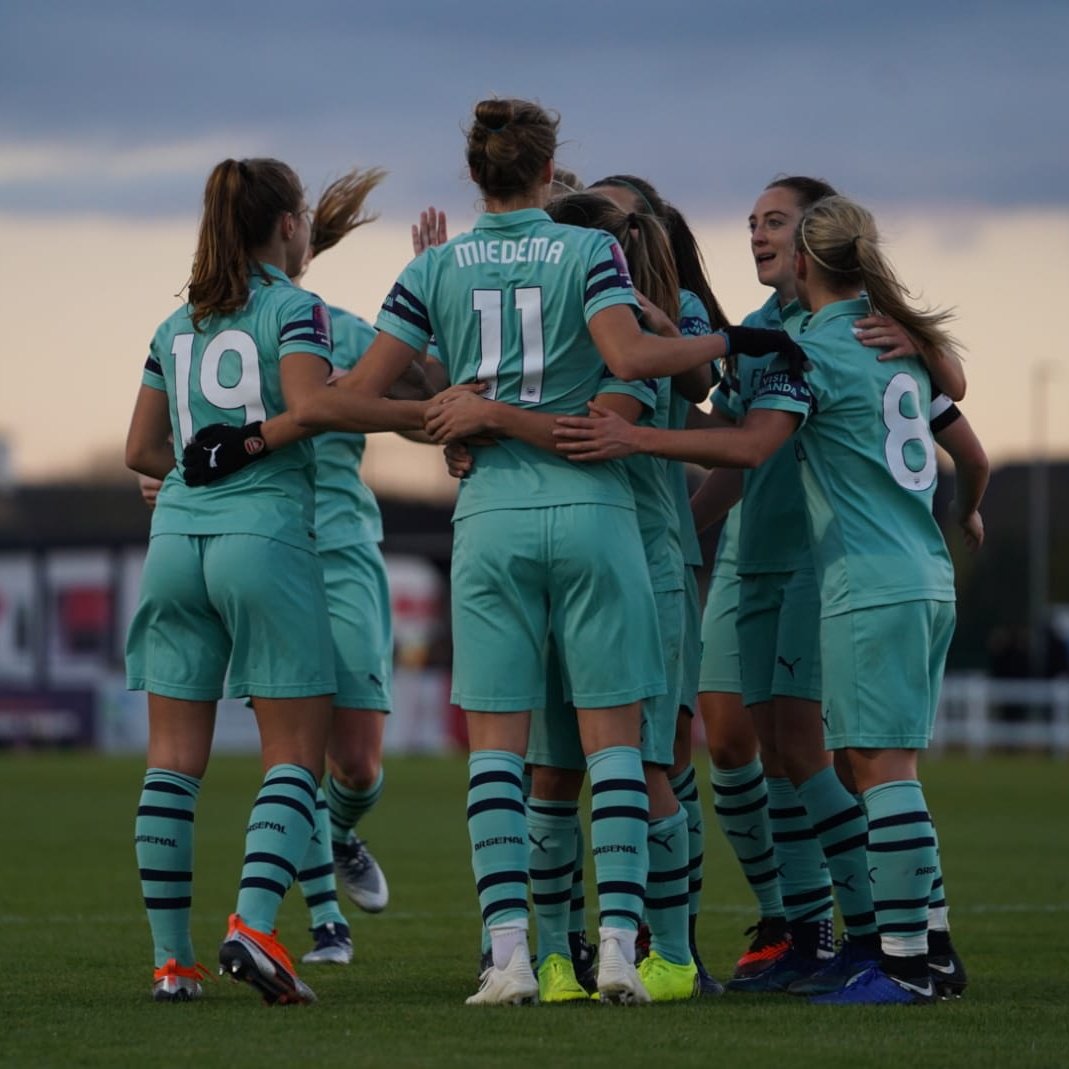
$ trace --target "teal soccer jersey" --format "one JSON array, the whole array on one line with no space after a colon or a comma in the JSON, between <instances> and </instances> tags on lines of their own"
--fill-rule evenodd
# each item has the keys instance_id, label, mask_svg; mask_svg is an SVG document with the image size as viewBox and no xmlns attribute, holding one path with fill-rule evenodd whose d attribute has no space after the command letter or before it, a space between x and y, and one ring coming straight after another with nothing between
<instances>
[{"instance_id":1,"label":"teal soccer jersey","mask_svg":"<svg viewBox=\"0 0 1069 1069\"><path fill-rule=\"evenodd\" d=\"M375 326L421 351L433 334L451 383L487 382L487 396L502 402L550 413L584 414L606 371L586 325L600 311L613 305L637 306L625 260L617 243L605 232L555 224L539 209L481 215L472 231L426 251L406 268L384 303ZM618 461L583 466L510 438L493 446L473 447L474 470L459 486L455 520L488 510L541 507L577 503L598 503L634 509L633 500L624 465Z\"/></svg>"},{"instance_id":2,"label":"teal soccer jersey","mask_svg":"<svg viewBox=\"0 0 1069 1069\"><path fill-rule=\"evenodd\" d=\"M676 502L671 483L672 462L650 455L632 455L624 460L634 496L636 513L654 592L683 590L683 558ZM625 393L644 401L653 411L647 410L638 421L642 425L664 428L668 426L670 404L673 393L670 379L663 378L641 383L625 383L613 378L604 379L598 393ZM639 389L649 392L651 386L656 392L645 399Z\"/></svg>"},{"instance_id":3,"label":"teal soccer jersey","mask_svg":"<svg viewBox=\"0 0 1069 1069\"><path fill-rule=\"evenodd\" d=\"M690 566L701 566L703 562L702 554L690 507L690 496L686 475L686 465L680 462L670 462L668 468L680 526L680 535L685 563ZM680 312L679 329L684 336L699 336L713 333L706 308L692 291L681 289L680 294ZM684 428L691 403L674 389L671 395L671 403L668 427L674 429Z\"/></svg>"},{"instance_id":4,"label":"teal soccer jersey","mask_svg":"<svg viewBox=\"0 0 1069 1069\"><path fill-rule=\"evenodd\" d=\"M142 384L167 393L177 465L181 460L183 449L199 429L217 422L237 427L280 414L285 408L280 375L280 361L290 353L310 353L331 361L330 316L320 298L293 285L281 270L261 264L267 278L252 274L248 304L232 315L211 317L195 330L189 305L174 313L156 331L144 369ZM152 533L200 535L239 533L256 534L314 550L313 444L305 440L280 449L214 485L187 487L177 466L164 480L153 515Z\"/></svg>"},{"instance_id":5,"label":"teal soccer jersey","mask_svg":"<svg viewBox=\"0 0 1069 1069\"><path fill-rule=\"evenodd\" d=\"M320 552L346 546L380 542L383 536L381 515L375 496L360 478L359 467L365 450L366 438L364 434L329 432L314 437L316 468L315 508L317 547ZM362 318L341 309L330 307L333 342L333 364L338 371L350 371L370 345L376 335L375 329Z\"/></svg>"},{"instance_id":6,"label":"teal soccer jersey","mask_svg":"<svg viewBox=\"0 0 1069 1069\"><path fill-rule=\"evenodd\" d=\"M812 366L802 380L792 379L781 358L766 371L753 406L801 414L805 423L797 436L802 477L821 592L822 615L826 617L853 610L915 600L954 601L953 573L944 540L931 512L938 468L929 423L931 384L923 364L915 358L881 362L853 336L853 323L870 312L865 298L831 303L812 316L798 339Z\"/></svg>"},{"instance_id":7,"label":"teal soccer jersey","mask_svg":"<svg viewBox=\"0 0 1069 1069\"><path fill-rule=\"evenodd\" d=\"M790 440L759 468L745 472L739 531L737 570L740 576L772 572L787 573L810 562L805 508L794 441ZM737 393L730 397L727 409L740 421L749 409L760 386L765 370L775 358L775 354L757 358L739 353L737 360ZM761 308L744 318L743 326L787 331L794 338L800 333L807 314L795 300L781 309L774 293ZM723 382L717 392L730 392L730 386Z\"/></svg>"}]
</instances>

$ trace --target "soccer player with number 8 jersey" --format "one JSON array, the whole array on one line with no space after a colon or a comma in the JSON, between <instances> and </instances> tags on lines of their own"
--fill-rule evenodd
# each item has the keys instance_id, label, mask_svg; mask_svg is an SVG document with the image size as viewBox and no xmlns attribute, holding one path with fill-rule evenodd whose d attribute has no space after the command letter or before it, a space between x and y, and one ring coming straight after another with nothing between
<instances>
[{"instance_id":1,"label":"soccer player with number 8 jersey","mask_svg":"<svg viewBox=\"0 0 1069 1069\"><path fill-rule=\"evenodd\" d=\"M881 949L880 960L840 991L817 997L816 1002L871 1004L928 1002L936 995L928 965L928 909L938 865L936 835L917 775L917 756L930 737L945 657L955 623L953 574L944 541L930 510L936 477L934 448L928 424L931 390L928 371L917 357L889 363L875 360L855 336L854 323L874 308L903 325L929 360L937 360L955 348L943 329L947 313L914 311L903 298L903 289L882 254L870 213L843 197L828 197L807 208L798 230L795 269L798 297L812 315L795 346L785 334L757 332L732 339L748 352L774 351L781 354L765 373L747 417L738 429L659 433L619 422L565 419L557 435L575 458L617 456L638 449L715 465L748 468L764 463L800 426L798 453L821 597L821 648L827 745L845 751L868 818L868 862Z\"/></svg>"}]
</instances>

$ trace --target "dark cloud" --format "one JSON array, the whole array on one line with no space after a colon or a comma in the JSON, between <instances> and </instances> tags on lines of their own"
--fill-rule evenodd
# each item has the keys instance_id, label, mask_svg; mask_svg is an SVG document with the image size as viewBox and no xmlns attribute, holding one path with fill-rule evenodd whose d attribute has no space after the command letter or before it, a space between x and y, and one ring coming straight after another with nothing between
<instances>
[{"instance_id":1,"label":"dark cloud","mask_svg":"<svg viewBox=\"0 0 1069 1069\"><path fill-rule=\"evenodd\" d=\"M110 0L90 5L33 0L4 6L0 51L0 211L106 211L139 214L193 213L211 160L228 151L273 153L294 163L313 189L353 163L380 163L392 171L379 200L385 210L405 212L433 197L454 208L468 208L476 198L464 178L461 128L475 99L495 93L532 96L563 113L561 160L587 178L622 169L646 175L692 214L740 212L769 178L783 171L822 174L858 197L877 200L1018 205L1069 201L1069 120L1066 116L1069 6L1063 2L850 4L782 1L715 4L688 2L541 3L520 15L499 0L467 0L463 6L408 0L386 5L189 2L168 6ZM58 174L2 166L12 153L58 145L76 149L75 164ZM135 153L139 167L103 166L90 155L99 145L117 162ZM169 173L143 165L155 150L167 156ZM174 144L189 145L188 160L174 160Z\"/></svg>"}]
</instances>

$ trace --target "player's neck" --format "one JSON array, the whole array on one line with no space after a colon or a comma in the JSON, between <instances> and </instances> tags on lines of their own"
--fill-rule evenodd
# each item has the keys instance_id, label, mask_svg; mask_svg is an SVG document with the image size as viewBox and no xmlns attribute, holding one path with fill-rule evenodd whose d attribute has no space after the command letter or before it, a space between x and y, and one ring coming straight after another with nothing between
<instances>
[{"instance_id":1,"label":"player's neck","mask_svg":"<svg viewBox=\"0 0 1069 1069\"><path fill-rule=\"evenodd\" d=\"M530 190L509 198L501 198L485 197L485 204L486 211L493 214L517 211L529 209L540 209L544 208L547 198L549 186L540 186L533 190Z\"/></svg>"}]
</instances>

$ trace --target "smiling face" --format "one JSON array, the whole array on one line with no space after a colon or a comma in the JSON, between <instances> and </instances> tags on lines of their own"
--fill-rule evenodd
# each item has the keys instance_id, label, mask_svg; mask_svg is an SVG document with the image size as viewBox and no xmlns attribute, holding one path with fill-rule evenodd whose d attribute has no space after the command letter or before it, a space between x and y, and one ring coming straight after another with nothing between
<instances>
[{"instance_id":1,"label":"smiling face","mask_svg":"<svg viewBox=\"0 0 1069 1069\"><path fill-rule=\"evenodd\" d=\"M803 209L795 192L786 187L774 187L763 192L757 200L749 219L751 246L759 282L775 289L782 299L793 299L795 288L795 234L803 213Z\"/></svg>"}]
</instances>

